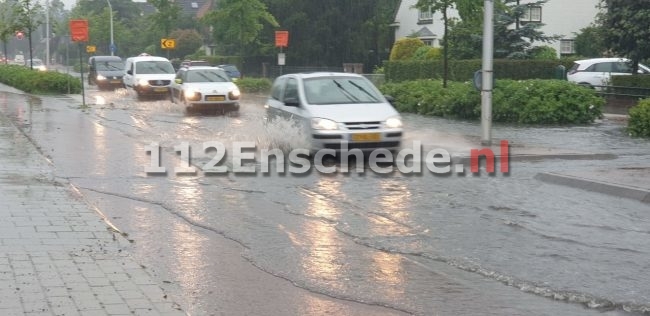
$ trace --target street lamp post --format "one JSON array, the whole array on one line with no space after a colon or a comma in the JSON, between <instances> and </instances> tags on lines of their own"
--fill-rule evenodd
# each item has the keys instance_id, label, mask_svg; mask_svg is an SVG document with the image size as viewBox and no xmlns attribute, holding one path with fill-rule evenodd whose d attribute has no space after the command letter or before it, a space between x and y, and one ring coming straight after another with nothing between
<instances>
[{"instance_id":1,"label":"street lamp post","mask_svg":"<svg viewBox=\"0 0 650 316\"><path fill-rule=\"evenodd\" d=\"M114 56L115 45L114 44L114 39L113 20L113 11L112 6L110 2L110 0L107 0L110 12L110 45L109 49L111 53L111 56Z\"/></svg>"},{"instance_id":2,"label":"street lamp post","mask_svg":"<svg viewBox=\"0 0 650 316\"><path fill-rule=\"evenodd\" d=\"M45 60L46 58L46 69L48 69L49 71L50 65L50 35L49 8L49 0L46 0L46 7L45 11L46 15L46 28L45 33L46 31L46 55Z\"/></svg>"}]
</instances>

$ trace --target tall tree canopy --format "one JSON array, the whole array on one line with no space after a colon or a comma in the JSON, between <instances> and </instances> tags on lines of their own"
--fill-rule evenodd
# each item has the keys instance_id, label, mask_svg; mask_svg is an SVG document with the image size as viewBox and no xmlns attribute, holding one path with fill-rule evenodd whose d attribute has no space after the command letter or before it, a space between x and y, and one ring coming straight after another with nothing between
<instances>
[{"instance_id":1,"label":"tall tree canopy","mask_svg":"<svg viewBox=\"0 0 650 316\"><path fill-rule=\"evenodd\" d=\"M602 0L601 4L604 11L601 17L601 22L604 29L607 30L604 34L604 41L610 50L614 53L620 56L629 58L632 62L633 73L636 74L638 70L638 64L642 60L650 57L650 7L647 1L617 0Z\"/></svg>"}]
</instances>

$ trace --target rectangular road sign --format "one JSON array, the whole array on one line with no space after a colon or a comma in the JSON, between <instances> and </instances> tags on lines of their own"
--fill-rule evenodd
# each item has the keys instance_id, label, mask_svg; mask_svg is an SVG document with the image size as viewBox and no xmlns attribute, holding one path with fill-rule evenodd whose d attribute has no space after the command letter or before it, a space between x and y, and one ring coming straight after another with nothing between
<instances>
[{"instance_id":1,"label":"rectangular road sign","mask_svg":"<svg viewBox=\"0 0 650 316\"><path fill-rule=\"evenodd\" d=\"M289 32L287 31L276 31L275 34L275 46L278 47L288 47Z\"/></svg>"},{"instance_id":2,"label":"rectangular road sign","mask_svg":"<svg viewBox=\"0 0 650 316\"><path fill-rule=\"evenodd\" d=\"M89 40L88 31L88 20L70 20L69 22L71 41L76 42L86 42Z\"/></svg>"},{"instance_id":3,"label":"rectangular road sign","mask_svg":"<svg viewBox=\"0 0 650 316\"><path fill-rule=\"evenodd\" d=\"M163 38L161 40L161 48L164 49L175 49L176 44L175 39L171 39Z\"/></svg>"}]
</instances>

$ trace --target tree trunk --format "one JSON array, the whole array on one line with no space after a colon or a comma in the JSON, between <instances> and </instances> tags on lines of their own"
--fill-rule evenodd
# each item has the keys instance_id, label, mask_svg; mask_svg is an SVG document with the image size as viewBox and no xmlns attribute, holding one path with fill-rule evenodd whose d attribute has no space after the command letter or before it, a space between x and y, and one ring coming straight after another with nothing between
<instances>
[{"instance_id":1,"label":"tree trunk","mask_svg":"<svg viewBox=\"0 0 650 316\"><path fill-rule=\"evenodd\" d=\"M30 30L28 30L28 34L29 48L29 53L30 65L30 69L33 70L33 65L32 48L32 31Z\"/></svg>"},{"instance_id":2,"label":"tree trunk","mask_svg":"<svg viewBox=\"0 0 650 316\"><path fill-rule=\"evenodd\" d=\"M443 38L444 42L443 51L443 88L447 88L448 74L448 29L447 2L442 10L443 16L444 29Z\"/></svg>"}]
</instances>

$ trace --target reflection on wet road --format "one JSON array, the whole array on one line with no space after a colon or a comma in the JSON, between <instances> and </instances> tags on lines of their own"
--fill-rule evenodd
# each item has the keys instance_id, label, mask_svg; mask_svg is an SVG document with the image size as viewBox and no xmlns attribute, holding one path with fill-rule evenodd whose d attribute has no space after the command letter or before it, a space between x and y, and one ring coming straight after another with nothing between
<instances>
[{"instance_id":1,"label":"reflection on wet road","mask_svg":"<svg viewBox=\"0 0 650 316\"><path fill-rule=\"evenodd\" d=\"M185 309L193 314L320 315L330 314L371 315L618 315L650 312L650 208L647 204L539 182L533 178L539 172L587 169L615 164L619 166L648 164L648 141L627 139L617 123L605 122L583 127L534 128L495 126L494 136L514 143L618 155L617 160L549 160L512 162L510 175L414 175L361 173L325 175L314 171L303 176L270 174L205 174L201 169L214 155L203 151L203 142L218 141L230 149L234 141L254 141L258 150L275 147L286 151L303 145L300 133L288 122L263 124L263 98L245 97L240 116L188 115L166 100L137 102L123 92L88 91L93 104L86 110L64 97L43 97L41 103L15 94L0 94L0 111L11 118L57 166L57 176L80 188L90 203L97 206L134 241L132 250L140 262L180 294ZM476 143L477 124L405 115L407 141L420 140L425 148L443 147L463 154ZM192 147L192 164L200 169L195 175L176 175L173 170L182 163L174 147L187 141ZM145 148L153 142L160 144L162 165L168 170L165 175L147 175L143 169L152 161ZM226 157L224 166L232 167L232 157Z\"/></svg>"}]
</instances>

